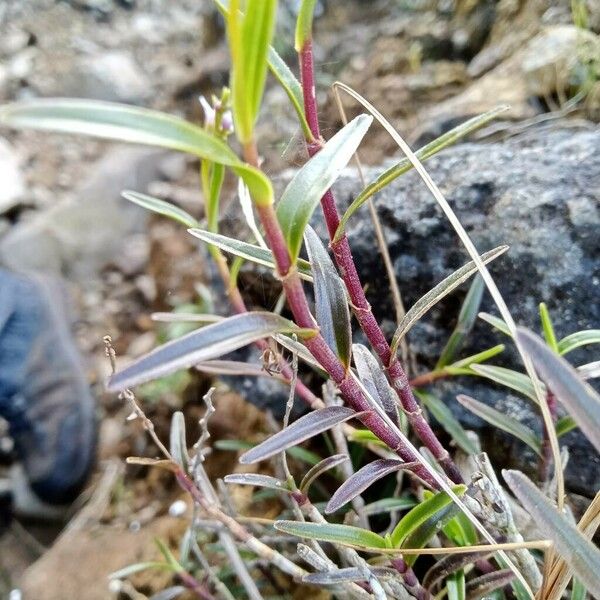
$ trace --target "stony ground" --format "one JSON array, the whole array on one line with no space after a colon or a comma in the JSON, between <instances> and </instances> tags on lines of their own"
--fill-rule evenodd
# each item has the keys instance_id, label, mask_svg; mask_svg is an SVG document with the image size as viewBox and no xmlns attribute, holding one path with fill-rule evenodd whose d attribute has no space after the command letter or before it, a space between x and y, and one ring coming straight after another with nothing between
<instances>
[{"instance_id":1,"label":"stony ground","mask_svg":"<svg viewBox=\"0 0 600 600\"><path fill-rule=\"evenodd\" d=\"M24 580L32 600L71 599L85 586L85 599L110 598L105 574L119 567L155 554L150 538L165 535L175 544L184 522L166 514L177 493L166 477L122 468L120 459L130 454L154 454L137 423L124 425L127 408L101 391L108 369L102 346L102 335L111 334L122 362L141 354L172 333L151 321L150 312L193 304L197 310L211 308L206 285L212 277L204 255L178 226L148 216L119 197L121 189L132 188L174 201L196 216L203 217L195 160L154 151L68 137L1 129L0 134L0 263L14 269L39 269L64 277L75 297L78 317L74 328L88 362L90 380L100 400L102 427L100 461L91 504L48 554L44 552L53 532L37 528L33 536L17 523L0 540L0 596ZM392 0L337 2L320 3L316 51L325 136L342 123L327 86L339 78L368 97L417 146L463 119L505 102L511 105L503 120L479 135L480 143L507 139L525 130L565 119L596 132L600 92L592 91L585 102L570 103L575 81L589 61L585 49L599 43L600 9L590 0L589 32L574 29L568 0L532 0L528 2ZM227 83L227 53L221 25L210 3L196 0L10 0L0 4L0 102L40 96L79 96L151 106L198 120L202 117L197 95L214 93ZM301 163L305 157L282 91L272 86L267 92L260 127L261 148L269 174ZM184 401L191 424L200 412L199 398L210 383L199 378L180 378L142 391L150 415L164 435L169 414ZM214 437L242 438L265 428L264 417L233 393L220 391ZM373 131L361 158L374 165L396 150L383 131ZM289 34L293 27L293 1L282 2L277 46L294 67ZM214 475L221 475L235 468L231 453L214 454ZM164 585L164 580L141 580L138 588L148 594ZM23 570L41 554L41 558L22 579ZM234 221L233 209L226 209L224 219ZM49 583L48 573L62 573Z\"/></svg>"}]
</instances>

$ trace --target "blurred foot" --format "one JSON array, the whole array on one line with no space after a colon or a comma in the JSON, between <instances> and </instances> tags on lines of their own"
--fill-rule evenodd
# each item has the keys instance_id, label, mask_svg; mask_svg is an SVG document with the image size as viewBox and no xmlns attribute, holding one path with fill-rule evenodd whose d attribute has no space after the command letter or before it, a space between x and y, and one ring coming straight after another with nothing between
<instances>
[{"instance_id":1,"label":"blurred foot","mask_svg":"<svg viewBox=\"0 0 600 600\"><path fill-rule=\"evenodd\" d=\"M67 297L58 282L39 276L26 277L0 270L0 416L7 421L19 467L12 470L12 492L15 511L52 514L51 506L57 509L72 502L82 490L93 466L96 442L95 404L89 389L78 352L73 341L67 311Z\"/></svg>"}]
</instances>

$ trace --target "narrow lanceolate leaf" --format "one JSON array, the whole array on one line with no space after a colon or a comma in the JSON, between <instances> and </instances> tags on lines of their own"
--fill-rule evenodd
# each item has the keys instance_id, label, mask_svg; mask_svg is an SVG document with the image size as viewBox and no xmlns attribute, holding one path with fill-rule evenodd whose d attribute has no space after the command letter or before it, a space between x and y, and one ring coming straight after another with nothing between
<instances>
[{"instance_id":1,"label":"narrow lanceolate leaf","mask_svg":"<svg viewBox=\"0 0 600 600\"><path fill-rule=\"evenodd\" d=\"M519 392L533 401L537 403L537 398L531 380L525 374L506 368L493 365L483 365L475 364L470 366L470 370L477 375L484 377Z\"/></svg>"},{"instance_id":2,"label":"narrow lanceolate leaf","mask_svg":"<svg viewBox=\"0 0 600 600\"><path fill-rule=\"evenodd\" d=\"M534 431L510 415L504 414L494 408L465 395L460 395L456 397L460 404L496 428L500 429L518 438L530 447L539 455L541 454L541 443Z\"/></svg>"},{"instance_id":3,"label":"narrow lanceolate leaf","mask_svg":"<svg viewBox=\"0 0 600 600\"><path fill-rule=\"evenodd\" d=\"M248 464L258 462L266 459L306 440L352 418L360 417L362 413L357 413L352 409L345 407L327 407L307 414L292 423L284 429L271 436L266 440L245 453L239 459L242 464Z\"/></svg>"},{"instance_id":4,"label":"narrow lanceolate leaf","mask_svg":"<svg viewBox=\"0 0 600 600\"><path fill-rule=\"evenodd\" d=\"M512 339L512 335L508 326L503 319L485 312L479 312L478 317L488 323L501 332Z\"/></svg>"},{"instance_id":5,"label":"narrow lanceolate leaf","mask_svg":"<svg viewBox=\"0 0 600 600\"><path fill-rule=\"evenodd\" d=\"M422 581L422 585L432 593L434 586L453 573L463 568L473 562L482 558L481 552L472 552L474 553L454 554L450 554L443 557L427 571Z\"/></svg>"},{"instance_id":6,"label":"narrow lanceolate leaf","mask_svg":"<svg viewBox=\"0 0 600 600\"><path fill-rule=\"evenodd\" d=\"M347 369L350 363L351 341L351 331L350 316L345 287L332 261L317 235L311 227L307 226L305 233L305 242L313 276L313 284L315 296L315 304L316 320L329 347L335 352L342 363Z\"/></svg>"},{"instance_id":7,"label":"narrow lanceolate leaf","mask_svg":"<svg viewBox=\"0 0 600 600\"><path fill-rule=\"evenodd\" d=\"M162 562L141 562L123 568L108 575L108 579L123 579L140 572L149 569L171 570L171 566L166 563Z\"/></svg>"},{"instance_id":8,"label":"narrow lanceolate leaf","mask_svg":"<svg viewBox=\"0 0 600 600\"><path fill-rule=\"evenodd\" d=\"M579 427L596 449L600 452L600 395L580 377L576 370L568 363L549 349L540 338L524 328L517 328L517 339L531 359L539 376L564 406L577 423Z\"/></svg>"},{"instance_id":9,"label":"narrow lanceolate leaf","mask_svg":"<svg viewBox=\"0 0 600 600\"><path fill-rule=\"evenodd\" d=\"M466 337L470 332L476 320L485 288L485 284L482 277L477 275L472 282L468 292L461 307L458 318L456 327L451 334L444 348L436 365L435 370L440 369L453 362L463 344Z\"/></svg>"},{"instance_id":10,"label":"narrow lanceolate leaf","mask_svg":"<svg viewBox=\"0 0 600 600\"><path fill-rule=\"evenodd\" d=\"M561 438L560 437L571 431L577 427L577 424L573 418L569 416L565 416L560 418L556 422L555 429L557 437Z\"/></svg>"},{"instance_id":11,"label":"narrow lanceolate leaf","mask_svg":"<svg viewBox=\"0 0 600 600\"><path fill-rule=\"evenodd\" d=\"M588 590L600 591L600 551L592 542L585 538L569 520L562 515L539 489L521 472L513 470L504 470L503 475L509 487L533 518L537 528L547 537L553 541L557 551L573 570Z\"/></svg>"},{"instance_id":12,"label":"narrow lanceolate leaf","mask_svg":"<svg viewBox=\"0 0 600 600\"><path fill-rule=\"evenodd\" d=\"M245 377L249 376L274 378L278 379L285 380L282 376L275 373L269 373L259 364L255 364L239 361L217 360L204 361L194 365L194 368L201 372L211 374L217 375L240 376Z\"/></svg>"},{"instance_id":13,"label":"narrow lanceolate leaf","mask_svg":"<svg viewBox=\"0 0 600 600\"><path fill-rule=\"evenodd\" d=\"M548 310L546 304L542 302L539 306L539 310L540 318L544 335L546 342L553 351L558 353L559 351L558 344L552 321Z\"/></svg>"},{"instance_id":14,"label":"narrow lanceolate leaf","mask_svg":"<svg viewBox=\"0 0 600 600\"><path fill-rule=\"evenodd\" d=\"M240 14L237 10L238 2L235 3L236 11L229 11L228 19L228 31L232 58L231 81L233 110L236 133L242 143L248 142L253 136L254 125L258 114L263 93L267 68L267 56L274 29L277 0L247 0L245 7L245 14Z\"/></svg>"},{"instance_id":15,"label":"narrow lanceolate leaf","mask_svg":"<svg viewBox=\"0 0 600 600\"><path fill-rule=\"evenodd\" d=\"M384 498L366 505L363 510L365 515L368 516L389 512L400 511L412 508L417 503L413 498L403 497L398 498Z\"/></svg>"},{"instance_id":16,"label":"narrow lanceolate leaf","mask_svg":"<svg viewBox=\"0 0 600 600\"><path fill-rule=\"evenodd\" d=\"M430 498L420 503L412 509L401 519L392 532L391 536L394 547L400 547L409 535L410 535L420 526L439 511L452 503L452 500L446 492L439 492ZM467 488L463 485L452 486L453 492L458 496L462 496Z\"/></svg>"},{"instance_id":17,"label":"narrow lanceolate leaf","mask_svg":"<svg viewBox=\"0 0 600 600\"><path fill-rule=\"evenodd\" d=\"M208 231L196 228L190 228L189 233L207 243L216 246L226 252L264 266L265 266L275 271L275 266L272 252L268 249L246 242ZM306 261L301 259L298 262L298 270L302 279L312 279L310 264Z\"/></svg>"},{"instance_id":18,"label":"narrow lanceolate leaf","mask_svg":"<svg viewBox=\"0 0 600 600\"><path fill-rule=\"evenodd\" d=\"M594 329L592 330L587 330L574 333L567 336L558 342L558 349L560 354L563 355L581 346L592 344L600 344L600 329Z\"/></svg>"},{"instance_id":19,"label":"narrow lanceolate leaf","mask_svg":"<svg viewBox=\"0 0 600 600\"><path fill-rule=\"evenodd\" d=\"M499 114L507 110L508 106L500 106L479 116L475 117L456 127L417 151L416 156L421 160L425 160L464 137L493 120ZM406 157L398 163L385 171L366 187L351 204L344 214L333 241L339 240L343 234L347 223L351 216L370 198L398 177L412 169L414 165Z\"/></svg>"},{"instance_id":20,"label":"narrow lanceolate leaf","mask_svg":"<svg viewBox=\"0 0 600 600\"><path fill-rule=\"evenodd\" d=\"M303 478L299 486L299 490L306 495L313 482L324 473L349 459L349 456L345 454L335 454L324 459L310 469Z\"/></svg>"},{"instance_id":21,"label":"narrow lanceolate leaf","mask_svg":"<svg viewBox=\"0 0 600 600\"><path fill-rule=\"evenodd\" d=\"M215 358L258 340L276 333L294 333L300 337L304 337L314 335L314 330L299 329L291 322L278 315L265 312L250 312L244 314L233 316L202 328L161 346L143 357L135 361L128 367L112 376L108 385L108 391L119 391L169 374L180 369L192 367L196 363Z\"/></svg>"},{"instance_id":22,"label":"narrow lanceolate leaf","mask_svg":"<svg viewBox=\"0 0 600 600\"><path fill-rule=\"evenodd\" d=\"M305 229L315 208L324 194L331 186L354 154L372 122L372 117L365 115L359 115L345 126L328 141L319 152L304 165L288 185L282 196L277 208L277 215L285 237L292 260L296 260L299 254Z\"/></svg>"},{"instance_id":23,"label":"narrow lanceolate leaf","mask_svg":"<svg viewBox=\"0 0 600 600\"><path fill-rule=\"evenodd\" d=\"M271 45L268 50L268 64L271 71L286 93L296 113L298 119L301 125L306 139L313 139L304 113L302 89L300 83L286 64ZM224 17L227 19L229 12L229 2L222 0L213 0Z\"/></svg>"},{"instance_id":24,"label":"narrow lanceolate leaf","mask_svg":"<svg viewBox=\"0 0 600 600\"><path fill-rule=\"evenodd\" d=\"M384 538L374 532L356 527L344 525L324 523L316 523L289 521L282 520L274 523L275 530L302 538L313 539L325 542L338 543L342 544L367 548L385 548L386 544Z\"/></svg>"},{"instance_id":25,"label":"narrow lanceolate leaf","mask_svg":"<svg viewBox=\"0 0 600 600\"><path fill-rule=\"evenodd\" d=\"M393 420L396 420L396 407L395 394L391 388L382 368L371 352L364 346L360 344L354 344L352 347L352 353L359 378L373 399L379 403L386 413L393 416Z\"/></svg>"},{"instance_id":26,"label":"narrow lanceolate leaf","mask_svg":"<svg viewBox=\"0 0 600 600\"><path fill-rule=\"evenodd\" d=\"M445 430L459 447L465 452L470 455L477 454L480 450L474 441L468 435L460 423L454 416L445 403L436 396L427 392L416 390L415 393L438 422Z\"/></svg>"},{"instance_id":27,"label":"narrow lanceolate leaf","mask_svg":"<svg viewBox=\"0 0 600 600\"><path fill-rule=\"evenodd\" d=\"M170 435L170 446L169 451L174 461L187 473L188 468L189 458L187 449L185 419L183 413L180 411L176 411L173 415L171 420Z\"/></svg>"},{"instance_id":28,"label":"narrow lanceolate leaf","mask_svg":"<svg viewBox=\"0 0 600 600\"><path fill-rule=\"evenodd\" d=\"M347 479L336 491L327 504L325 513L329 514L334 512L355 498L359 495L374 483L387 475L398 471L416 466L416 463L406 463L402 461L393 459L378 459L367 464Z\"/></svg>"},{"instance_id":29,"label":"narrow lanceolate leaf","mask_svg":"<svg viewBox=\"0 0 600 600\"><path fill-rule=\"evenodd\" d=\"M406 314L399 324L393 337L391 347L393 352L396 352L402 339L408 332L413 325L432 307L455 289L470 277L477 272L477 268L474 262L470 261L438 284L417 301ZM500 246L481 255L481 259L484 264L487 264L508 250L509 246Z\"/></svg>"},{"instance_id":30,"label":"narrow lanceolate leaf","mask_svg":"<svg viewBox=\"0 0 600 600\"><path fill-rule=\"evenodd\" d=\"M234 474L226 475L224 479L225 483L231 484L244 485L267 488L282 491L288 491L290 490L284 482L274 477L266 475L250 473L240 473L238 474Z\"/></svg>"},{"instance_id":31,"label":"narrow lanceolate leaf","mask_svg":"<svg viewBox=\"0 0 600 600\"><path fill-rule=\"evenodd\" d=\"M515 574L509 569L502 570L484 574L469 581L466 587L466 600L477 600L488 597L496 590L500 590L514 580Z\"/></svg>"},{"instance_id":32,"label":"narrow lanceolate leaf","mask_svg":"<svg viewBox=\"0 0 600 600\"><path fill-rule=\"evenodd\" d=\"M181 223L189 228L198 227L198 221L187 212L171 203L147 195L132 191L125 191L121 194L124 198L155 213L163 215Z\"/></svg>"},{"instance_id":33,"label":"narrow lanceolate leaf","mask_svg":"<svg viewBox=\"0 0 600 600\"><path fill-rule=\"evenodd\" d=\"M34 129L91 136L106 139L161 147L184 152L230 167L242 177L250 189L256 201L265 204L271 203L273 198L272 186L267 178L259 171L242 162L222 140L204 129L175 116L153 110L116 103L91 100L59 98L49 98L24 101L0 107L0 124L15 128Z\"/></svg>"},{"instance_id":34,"label":"narrow lanceolate leaf","mask_svg":"<svg viewBox=\"0 0 600 600\"><path fill-rule=\"evenodd\" d=\"M333 585L345 582L350 582L367 581L371 575L376 577L378 580L393 579L398 579L398 571L388 567L370 567L367 573L364 568L356 567L350 567L329 571L312 573L303 577L301 581L314 585Z\"/></svg>"}]
</instances>

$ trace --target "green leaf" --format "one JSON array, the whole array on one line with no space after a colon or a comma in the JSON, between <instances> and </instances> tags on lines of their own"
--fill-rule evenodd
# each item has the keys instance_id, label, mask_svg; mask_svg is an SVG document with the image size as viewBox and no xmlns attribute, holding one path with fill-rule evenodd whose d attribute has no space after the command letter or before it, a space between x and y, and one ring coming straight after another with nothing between
<instances>
[{"instance_id":1,"label":"green leaf","mask_svg":"<svg viewBox=\"0 0 600 600\"><path fill-rule=\"evenodd\" d=\"M446 580L446 585L448 600L465 600L466 596L464 571L460 570L450 575Z\"/></svg>"},{"instance_id":2,"label":"green leaf","mask_svg":"<svg viewBox=\"0 0 600 600\"><path fill-rule=\"evenodd\" d=\"M374 532L356 527L346 525L323 523L316 523L289 521L281 520L274 523L275 529L284 533L302 538L313 539L320 541L369 548L378 548L382 549L386 547L385 539Z\"/></svg>"},{"instance_id":3,"label":"green leaf","mask_svg":"<svg viewBox=\"0 0 600 600\"><path fill-rule=\"evenodd\" d=\"M406 539L430 518L444 508L452 504L452 499L447 493L442 491L434 495L430 498L420 503L412 509L401 519L392 532L391 536L394 547L401 547ZM457 485L452 487L452 491L458 496L462 496L467 489L465 485Z\"/></svg>"},{"instance_id":4,"label":"green leaf","mask_svg":"<svg viewBox=\"0 0 600 600\"><path fill-rule=\"evenodd\" d=\"M451 334L449 339L444 348L436 365L435 370L440 369L452 362L463 344L466 337L470 332L475 322L478 313L485 288L485 284L482 277L477 275L473 280L460 310L456 326Z\"/></svg>"},{"instance_id":5,"label":"green leaf","mask_svg":"<svg viewBox=\"0 0 600 600\"><path fill-rule=\"evenodd\" d=\"M531 399L533 402L537 403L537 398L531 381L527 375L507 368L490 365L473 364L468 369L475 374L486 378L516 391Z\"/></svg>"},{"instance_id":6,"label":"green leaf","mask_svg":"<svg viewBox=\"0 0 600 600\"><path fill-rule=\"evenodd\" d=\"M352 336L349 311L345 286L338 274L332 261L317 235L311 227L307 226L305 232L305 243L313 275L313 284L315 296L315 310L317 323L325 340L331 349L338 357L347 370L350 362Z\"/></svg>"},{"instance_id":7,"label":"green leaf","mask_svg":"<svg viewBox=\"0 0 600 600\"><path fill-rule=\"evenodd\" d=\"M113 580L116 579L123 579L142 571L150 569L168 570L172 570L172 567L166 563L158 562L142 562L133 564L113 572L108 575L109 579Z\"/></svg>"},{"instance_id":8,"label":"green leaf","mask_svg":"<svg viewBox=\"0 0 600 600\"><path fill-rule=\"evenodd\" d=\"M271 251L262 247L216 233L196 228L190 228L189 233L207 243L215 246L226 252L264 266L269 268L275 270L274 259ZM310 263L300 258L297 265L300 274L303 279L312 280L312 275Z\"/></svg>"},{"instance_id":9,"label":"green leaf","mask_svg":"<svg viewBox=\"0 0 600 600\"><path fill-rule=\"evenodd\" d=\"M302 0L298 14L295 33L295 50L299 53L304 49L306 42L310 43L312 40L312 27L314 11L316 3L316 0Z\"/></svg>"},{"instance_id":10,"label":"green leaf","mask_svg":"<svg viewBox=\"0 0 600 600\"><path fill-rule=\"evenodd\" d=\"M230 167L246 182L256 202L263 205L273 203L273 193L270 181L258 170L242 162L222 140L204 129L177 117L154 110L115 103L91 100L59 98L49 98L24 101L0 107L0 124L15 128L32 129L91 136L106 139L161 147L193 154L201 158Z\"/></svg>"},{"instance_id":11,"label":"green leaf","mask_svg":"<svg viewBox=\"0 0 600 600\"><path fill-rule=\"evenodd\" d=\"M586 587L577 578L573 578L571 596L571 600L585 600L587 595Z\"/></svg>"},{"instance_id":12,"label":"green leaf","mask_svg":"<svg viewBox=\"0 0 600 600\"><path fill-rule=\"evenodd\" d=\"M195 363L215 358L258 340L281 332L294 333L300 337L315 335L315 330L300 329L291 322L278 315L266 312L249 312L230 317L204 327L165 344L133 362L130 366L112 376L107 387L108 391L121 391L128 388L172 373L180 369L192 367Z\"/></svg>"},{"instance_id":13,"label":"green leaf","mask_svg":"<svg viewBox=\"0 0 600 600\"><path fill-rule=\"evenodd\" d=\"M277 215L285 237L292 260L296 261L299 254L305 229L315 208L324 194L331 186L353 155L373 120L370 116L360 115L347 124L328 141L319 152L308 161L299 171L286 188L277 207Z\"/></svg>"},{"instance_id":14,"label":"green leaf","mask_svg":"<svg viewBox=\"0 0 600 600\"><path fill-rule=\"evenodd\" d=\"M500 106L479 116L475 117L456 127L420 149L415 154L421 160L425 160L491 121L499 114L507 110L509 106ZM374 181L368 184L365 188L350 205L343 215L333 240L337 241L342 237L347 223L351 216L370 198L401 175L411 170L414 165L405 157L398 163L384 172Z\"/></svg>"},{"instance_id":15,"label":"green leaf","mask_svg":"<svg viewBox=\"0 0 600 600\"><path fill-rule=\"evenodd\" d=\"M478 454L480 450L467 433L442 400L432 394L424 391L414 390L415 394L424 404L438 422L451 437L460 448L469 455Z\"/></svg>"},{"instance_id":16,"label":"green leaf","mask_svg":"<svg viewBox=\"0 0 600 600\"><path fill-rule=\"evenodd\" d=\"M544 536L552 540L558 553L567 563L588 590L600 590L600 551L592 542L585 538L571 522L564 515L560 513L548 499L523 473L513 470L503 470L504 478L511 490L530 514L536 526Z\"/></svg>"},{"instance_id":17,"label":"green leaf","mask_svg":"<svg viewBox=\"0 0 600 600\"><path fill-rule=\"evenodd\" d=\"M159 550L165 559L170 568L176 573L180 573L184 571L184 569L179 563L171 551L168 547L161 539L155 538L154 540Z\"/></svg>"},{"instance_id":18,"label":"green leaf","mask_svg":"<svg viewBox=\"0 0 600 600\"><path fill-rule=\"evenodd\" d=\"M443 528L444 534L458 546L466 546L475 545L478 541L476 529L469 519L460 510L457 515L448 522Z\"/></svg>"},{"instance_id":19,"label":"green leaf","mask_svg":"<svg viewBox=\"0 0 600 600\"><path fill-rule=\"evenodd\" d=\"M166 201L144 194L132 191L124 191L122 194L123 198L136 204L153 212L170 218L190 228L199 226L198 221L188 213L182 209Z\"/></svg>"},{"instance_id":20,"label":"green leaf","mask_svg":"<svg viewBox=\"0 0 600 600\"><path fill-rule=\"evenodd\" d=\"M572 416L581 430L596 449L600 452L600 395L580 377L576 370L564 359L553 352L540 338L524 328L517 328L517 340L524 350L530 357L540 377Z\"/></svg>"},{"instance_id":21,"label":"green leaf","mask_svg":"<svg viewBox=\"0 0 600 600\"><path fill-rule=\"evenodd\" d=\"M369 516L386 512L400 511L412 508L416 505L416 501L412 498L404 497L394 498L384 498L365 505L363 510L364 510L365 515Z\"/></svg>"},{"instance_id":22,"label":"green leaf","mask_svg":"<svg viewBox=\"0 0 600 600\"><path fill-rule=\"evenodd\" d=\"M502 343L493 347L455 362L447 366L453 369L469 368L472 364L479 364L485 362L504 351L505 347Z\"/></svg>"},{"instance_id":23,"label":"green leaf","mask_svg":"<svg viewBox=\"0 0 600 600\"><path fill-rule=\"evenodd\" d=\"M483 320L491 325L509 337L512 338L510 330L506 324L503 319L487 313L481 312L478 316Z\"/></svg>"},{"instance_id":24,"label":"green leaf","mask_svg":"<svg viewBox=\"0 0 600 600\"><path fill-rule=\"evenodd\" d=\"M558 342L558 351L562 356L581 346L592 344L600 344L600 329L595 329L591 330L587 330L574 333L565 337Z\"/></svg>"},{"instance_id":25,"label":"green leaf","mask_svg":"<svg viewBox=\"0 0 600 600\"><path fill-rule=\"evenodd\" d=\"M391 347L392 353L396 353L399 345L402 339L408 332L413 325L432 307L443 298L450 293L470 277L477 272L477 268L474 262L470 261L462 267L457 270L438 284L417 301L410 309L399 324L393 336ZM485 265L490 262L508 250L508 246L500 246L481 255L481 259Z\"/></svg>"},{"instance_id":26,"label":"green leaf","mask_svg":"<svg viewBox=\"0 0 600 600\"><path fill-rule=\"evenodd\" d=\"M541 444L539 439L533 430L526 426L510 415L504 414L494 408L465 395L457 395L457 399L460 404L496 428L500 429L518 438L530 447L539 455L541 454Z\"/></svg>"},{"instance_id":27,"label":"green leaf","mask_svg":"<svg viewBox=\"0 0 600 600\"><path fill-rule=\"evenodd\" d=\"M365 444L373 444L384 447L388 446L378 438L374 433L369 430L357 428L353 430L348 439L353 442Z\"/></svg>"},{"instance_id":28,"label":"green leaf","mask_svg":"<svg viewBox=\"0 0 600 600\"><path fill-rule=\"evenodd\" d=\"M540 319L542 324L543 331L546 342L551 349L555 352L559 352L558 344L556 336L549 312L545 303L541 302L539 306Z\"/></svg>"},{"instance_id":29,"label":"green leaf","mask_svg":"<svg viewBox=\"0 0 600 600\"><path fill-rule=\"evenodd\" d=\"M176 411L173 415L171 420L170 435L170 446L169 451L174 461L187 473L188 470L189 458L187 449L185 419L183 413L180 411Z\"/></svg>"},{"instance_id":30,"label":"green leaf","mask_svg":"<svg viewBox=\"0 0 600 600\"><path fill-rule=\"evenodd\" d=\"M299 82L287 65L273 47L269 45L268 54L268 64L271 71L286 93L295 111L302 128L305 139L311 141L314 139L304 113L303 98L302 88ZM215 0L214 1L222 15L227 19L229 14L229 1Z\"/></svg>"},{"instance_id":31,"label":"green leaf","mask_svg":"<svg viewBox=\"0 0 600 600\"><path fill-rule=\"evenodd\" d=\"M559 438L577 427L577 424L574 419L570 416L565 416L558 419L555 425L556 434Z\"/></svg>"},{"instance_id":32,"label":"green leaf","mask_svg":"<svg viewBox=\"0 0 600 600\"><path fill-rule=\"evenodd\" d=\"M253 138L254 126L258 115L263 94L267 68L267 56L274 29L277 0L247 0L243 16L237 9L238 2L232 3L227 20L232 60L231 77L232 104L236 134L243 144L248 142Z\"/></svg>"}]
</instances>

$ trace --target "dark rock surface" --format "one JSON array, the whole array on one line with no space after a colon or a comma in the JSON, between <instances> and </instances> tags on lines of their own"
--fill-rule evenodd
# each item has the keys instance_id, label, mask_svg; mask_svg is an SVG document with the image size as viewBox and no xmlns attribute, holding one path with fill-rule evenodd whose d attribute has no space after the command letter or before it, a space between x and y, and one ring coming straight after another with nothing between
<instances>
[{"instance_id":1,"label":"dark rock surface","mask_svg":"<svg viewBox=\"0 0 600 600\"><path fill-rule=\"evenodd\" d=\"M597 127L551 127L487 145L468 143L444 151L426 163L427 169L449 201L481 253L501 244L510 244L510 250L491 264L491 271L516 321L539 332L538 304L547 302L559 338L578 330L600 327L600 133ZM406 307L469 259L459 240L415 171L398 180L375 197ZM479 379L464 377L432 386L464 424L480 433L485 448L503 465L533 470L535 458L520 441L487 427L484 422L461 408L453 398L463 392L514 416L539 431L541 422L533 404L501 387ZM349 237L363 282L368 283L368 298L391 338L395 326L384 266L376 247L372 226L366 209L362 209L349 223ZM429 312L409 333L410 346L423 373L434 365L452 329L468 286L464 285ZM592 497L600 475L600 459L583 436L575 432L563 439L571 452L566 484L574 491ZM461 353L463 357L508 340L485 323L478 321ZM279 387L269 386L262 380L260 387L244 390L250 399L260 397L260 404L279 412L285 401ZM361 187L352 171L347 171L335 184L339 206L347 205ZM600 359L599 346L586 346L567 355L575 366ZM509 342L506 351L491 362L523 370ZM482 309L497 314L490 297L485 293ZM316 212L314 224L325 237L320 211ZM367 169L367 181L381 173L382 167Z\"/></svg>"}]
</instances>

